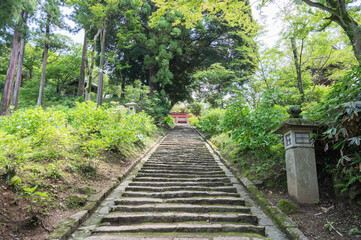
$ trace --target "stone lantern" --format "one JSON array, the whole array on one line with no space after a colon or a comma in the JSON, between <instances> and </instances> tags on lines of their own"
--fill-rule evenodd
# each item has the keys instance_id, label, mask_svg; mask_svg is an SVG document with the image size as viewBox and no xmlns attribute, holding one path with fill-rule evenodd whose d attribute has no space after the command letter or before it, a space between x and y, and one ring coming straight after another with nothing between
<instances>
[{"instance_id":1,"label":"stone lantern","mask_svg":"<svg viewBox=\"0 0 361 240\"><path fill-rule=\"evenodd\" d=\"M126 103L125 105L128 109L128 114L133 114L137 112L138 108L137 102L136 104L135 101L132 99L130 103Z\"/></svg>"},{"instance_id":2,"label":"stone lantern","mask_svg":"<svg viewBox=\"0 0 361 240\"><path fill-rule=\"evenodd\" d=\"M315 153L313 144L311 141L311 137L312 131L317 127L313 120L303 119L299 114L301 113L301 109L297 107L291 107L288 111L292 117L283 122L273 133L284 135L284 144L286 151L286 159L287 179L288 193L297 200L300 204L311 204L319 200L319 193L316 166Z\"/></svg>"}]
</instances>

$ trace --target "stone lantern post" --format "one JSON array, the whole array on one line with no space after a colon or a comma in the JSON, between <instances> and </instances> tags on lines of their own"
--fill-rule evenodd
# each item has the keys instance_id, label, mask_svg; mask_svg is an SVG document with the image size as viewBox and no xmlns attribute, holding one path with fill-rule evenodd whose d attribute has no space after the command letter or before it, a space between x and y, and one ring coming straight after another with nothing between
<instances>
[{"instance_id":1,"label":"stone lantern post","mask_svg":"<svg viewBox=\"0 0 361 240\"><path fill-rule=\"evenodd\" d=\"M310 138L313 130L317 127L313 120L306 119L302 119L300 115L301 109L297 107L292 107L288 111L291 115L291 117L283 122L273 133L284 135L284 143L286 151L286 159L287 179L288 193L297 200L300 204L311 204L319 200L319 193L317 176L315 154L314 148Z\"/></svg>"},{"instance_id":2,"label":"stone lantern post","mask_svg":"<svg viewBox=\"0 0 361 240\"><path fill-rule=\"evenodd\" d=\"M130 103L126 103L125 105L128 109L128 114L132 114L133 112L133 114L137 112L138 107L137 103L134 103L136 102L132 99Z\"/></svg>"}]
</instances>

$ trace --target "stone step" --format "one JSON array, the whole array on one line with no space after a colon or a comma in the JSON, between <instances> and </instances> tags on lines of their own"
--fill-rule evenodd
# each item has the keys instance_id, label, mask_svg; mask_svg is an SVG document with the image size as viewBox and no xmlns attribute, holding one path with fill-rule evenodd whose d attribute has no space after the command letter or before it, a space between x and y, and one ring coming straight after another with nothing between
<instances>
[{"instance_id":1,"label":"stone step","mask_svg":"<svg viewBox=\"0 0 361 240\"><path fill-rule=\"evenodd\" d=\"M194 163L196 159L197 163L213 163L215 162L214 158L210 157L209 158L203 157L197 155L193 155L195 156L191 156L182 158L173 158L172 160L171 156L159 157L152 157L147 160L150 162L157 162L176 163L184 163L182 162L189 163Z\"/></svg>"},{"instance_id":2,"label":"stone step","mask_svg":"<svg viewBox=\"0 0 361 240\"><path fill-rule=\"evenodd\" d=\"M146 192L151 192L149 191L157 192L176 191L184 190L187 191L211 191L218 192L216 191L223 192L230 192L235 193L238 191L233 186L217 187L211 187L191 186L174 186L162 187L142 186L129 186L125 188L125 191L130 191L137 192L135 191Z\"/></svg>"},{"instance_id":3,"label":"stone step","mask_svg":"<svg viewBox=\"0 0 361 240\"><path fill-rule=\"evenodd\" d=\"M232 205L245 206L245 202L243 199L234 197L195 197L193 198L178 198L166 199L165 198L164 203L176 203L195 204L208 204L206 205L213 204L225 204Z\"/></svg>"},{"instance_id":4,"label":"stone step","mask_svg":"<svg viewBox=\"0 0 361 240\"><path fill-rule=\"evenodd\" d=\"M151 166L151 168L156 169L156 166L170 168L183 168L190 169L194 168L201 169L207 169L205 170L211 169L209 170L215 169L220 170L219 166L215 164L211 163L196 163L198 164L192 163L186 163L182 162L174 163L170 163L165 161L163 162L158 162L160 163L154 162L149 162L145 164L146 167Z\"/></svg>"},{"instance_id":5,"label":"stone step","mask_svg":"<svg viewBox=\"0 0 361 240\"><path fill-rule=\"evenodd\" d=\"M194 160L191 162L172 162L168 161L164 160L166 161L149 161L147 164L165 165L179 167L196 167L200 168L211 167L218 167L215 163L211 162L200 162L195 164L194 162L198 160Z\"/></svg>"},{"instance_id":6,"label":"stone step","mask_svg":"<svg viewBox=\"0 0 361 240\"><path fill-rule=\"evenodd\" d=\"M242 213L251 213L250 208L241 206L228 206L206 205L184 204L144 204L142 205L117 205L112 207L110 211L129 212L183 212L200 213L219 212Z\"/></svg>"},{"instance_id":7,"label":"stone step","mask_svg":"<svg viewBox=\"0 0 361 240\"><path fill-rule=\"evenodd\" d=\"M265 237L265 228L263 227L251 225L231 224L198 224L182 223L177 224L146 224L142 225L120 226L103 226L95 228L93 232L94 233L110 234L115 233L139 233L143 232L162 233L225 233L252 233L259 234Z\"/></svg>"},{"instance_id":8,"label":"stone step","mask_svg":"<svg viewBox=\"0 0 361 240\"><path fill-rule=\"evenodd\" d=\"M177 171L173 173L182 173L186 172L190 174L194 172L199 173L206 173L215 174L223 172L219 167L210 167L197 165L183 164L185 165L168 164L167 166L163 165L164 166L159 166L160 168L158 169L154 166L143 165L142 171L144 171L150 173L150 170L158 170L161 172L166 172L164 173L171 172L172 170Z\"/></svg>"},{"instance_id":9,"label":"stone step","mask_svg":"<svg viewBox=\"0 0 361 240\"><path fill-rule=\"evenodd\" d=\"M194 156L190 156L185 158L172 159L171 156L168 156L163 158L157 157L159 158L152 158L148 159L148 162L153 163L153 162L160 163L189 163L191 164L197 162L195 163L206 164L214 164L215 162L214 158L206 158L195 155Z\"/></svg>"},{"instance_id":10,"label":"stone step","mask_svg":"<svg viewBox=\"0 0 361 240\"><path fill-rule=\"evenodd\" d=\"M204 197L182 198L176 198L166 199L156 198L136 197L124 197L126 198L122 198L114 200L115 205L136 205L162 203L168 203L191 204L198 204L196 205L203 204L207 205L216 204L220 204L224 205L225 204L232 205L245 206L245 202L243 199L234 197Z\"/></svg>"},{"instance_id":11,"label":"stone step","mask_svg":"<svg viewBox=\"0 0 361 240\"><path fill-rule=\"evenodd\" d=\"M146 182L140 181L138 182L133 182L129 183L129 186L152 186L156 187L175 186L196 186L213 187L230 186L234 186L229 182L221 182L217 181L213 182L205 181L201 181L193 182L195 181L190 182L186 181L172 182Z\"/></svg>"},{"instance_id":12,"label":"stone step","mask_svg":"<svg viewBox=\"0 0 361 240\"><path fill-rule=\"evenodd\" d=\"M206 176L216 174L224 174L224 171L220 170L216 171L195 170L192 171L188 170L168 170L150 169L143 169L137 173L143 174L148 173L157 173L164 174L168 173L179 174L186 174L197 175L201 175Z\"/></svg>"},{"instance_id":13,"label":"stone step","mask_svg":"<svg viewBox=\"0 0 361 240\"><path fill-rule=\"evenodd\" d=\"M135 177L133 180L133 181L138 182L179 182L183 181L202 182L222 182L229 183L230 181L231 180L227 177L213 177L215 178L209 177L205 177L183 178L177 177L179 178L153 177Z\"/></svg>"},{"instance_id":14,"label":"stone step","mask_svg":"<svg viewBox=\"0 0 361 240\"><path fill-rule=\"evenodd\" d=\"M239 197L239 193L218 192L197 191L178 191L158 192L135 192L127 191L122 194L122 197L135 197L166 198L175 198L196 197Z\"/></svg>"},{"instance_id":15,"label":"stone step","mask_svg":"<svg viewBox=\"0 0 361 240\"><path fill-rule=\"evenodd\" d=\"M162 164L164 165L150 164L146 163L143 167L142 169L145 170L151 169L152 170L156 169L172 171L170 170L175 170L188 171L186 170L193 171L218 171L221 169L217 166L218 167L205 167L191 166L193 167L187 166L182 166L166 165Z\"/></svg>"},{"instance_id":16,"label":"stone step","mask_svg":"<svg viewBox=\"0 0 361 240\"><path fill-rule=\"evenodd\" d=\"M258 224L258 218L250 214L242 214L220 213L216 214L212 213L211 214L205 213L179 213L181 212L173 213L121 213L115 212L107 215L102 219L102 223L109 223L112 225L129 225L133 224L154 223L170 223L189 222L193 221L197 222L218 223L238 223L256 225Z\"/></svg>"},{"instance_id":17,"label":"stone step","mask_svg":"<svg viewBox=\"0 0 361 240\"><path fill-rule=\"evenodd\" d=\"M214 234L209 234L203 233L199 234L191 233L174 233L170 235L168 234L156 234L147 233L146 236L141 234L129 233L121 233L123 234L100 235L88 237L81 240L265 240L270 238L263 237L259 235L255 236L249 236L249 234L236 233L232 233L232 235L225 236L223 235L212 233Z\"/></svg>"},{"instance_id":18,"label":"stone step","mask_svg":"<svg viewBox=\"0 0 361 240\"><path fill-rule=\"evenodd\" d=\"M193 178L198 177L202 174L186 174L182 173L183 174L175 173L141 173L137 174L137 177L157 177L174 178ZM207 175L201 175L204 177L226 177L225 173L217 173L219 174Z\"/></svg>"}]
</instances>

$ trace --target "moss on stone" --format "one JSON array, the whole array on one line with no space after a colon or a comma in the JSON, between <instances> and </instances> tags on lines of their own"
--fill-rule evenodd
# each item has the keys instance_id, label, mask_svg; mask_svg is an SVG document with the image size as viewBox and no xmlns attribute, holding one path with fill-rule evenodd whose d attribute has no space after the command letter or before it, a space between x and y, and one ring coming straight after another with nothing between
<instances>
[{"instance_id":1,"label":"moss on stone","mask_svg":"<svg viewBox=\"0 0 361 240\"><path fill-rule=\"evenodd\" d=\"M278 206L281 211L286 213L290 213L295 211L298 210L298 207L290 202L286 200L282 199L280 199L278 203Z\"/></svg>"},{"instance_id":2,"label":"moss on stone","mask_svg":"<svg viewBox=\"0 0 361 240\"><path fill-rule=\"evenodd\" d=\"M69 208L71 208L76 209L81 207L84 206L87 201L87 197L86 196L76 195L70 195L65 198L65 205Z\"/></svg>"},{"instance_id":3,"label":"moss on stone","mask_svg":"<svg viewBox=\"0 0 361 240\"><path fill-rule=\"evenodd\" d=\"M93 188L89 187L79 187L78 190L79 193L82 194L89 195L95 192L95 190Z\"/></svg>"}]
</instances>

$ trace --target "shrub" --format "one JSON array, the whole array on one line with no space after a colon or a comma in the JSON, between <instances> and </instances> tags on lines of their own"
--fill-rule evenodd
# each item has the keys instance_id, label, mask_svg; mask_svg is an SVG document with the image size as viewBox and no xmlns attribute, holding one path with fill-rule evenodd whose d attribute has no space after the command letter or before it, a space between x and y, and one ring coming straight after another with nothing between
<instances>
[{"instance_id":1,"label":"shrub","mask_svg":"<svg viewBox=\"0 0 361 240\"><path fill-rule=\"evenodd\" d=\"M193 126L197 126L199 123L200 122L198 118L196 117L192 117L188 119L190 125Z\"/></svg>"},{"instance_id":2,"label":"shrub","mask_svg":"<svg viewBox=\"0 0 361 240\"><path fill-rule=\"evenodd\" d=\"M71 109L59 106L46 109L39 107L23 109L17 111L11 115L0 117L0 175L6 175L8 181L20 171L20 166L25 166L27 162L41 161L47 168L45 173L37 175L54 179L62 179L63 175L58 169L57 162L62 159L82 159L87 156L92 159L99 156L102 151L111 150L116 150L127 157L137 145L144 147L148 136L155 133L156 127L153 123L153 118L143 112L127 116L125 107L113 104L109 106L96 107L96 103L90 101L86 103L76 103L76 107Z\"/></svg>"},{"instance_id":3,"label":"shrub","mask_svg":"<svg viewBox=\"0 0 361 240\"><path fill-rule=\"evenodd\" d=\"M174 118L169 115L166 117L164 117L164 121L167 125L168 127L173 128L176 124Z\"/></svg>"},{"instance_id":4,"label":"shrub","mask_svg":"<svg viewBox=\"0 0 361 240\"><path fill-rule=\"evenodd\" d=\"M221 109L213 109L201 117L200 116L200 120L198 124L198 127L202 132L210 134L212 136L218 134L222 132L221 124L224 116L225 110Z\"/></svg>"},{"instance_id":5,"label":"shrub","mask_svg":"<svg viewBox=\"0 0 361 240\"><path fill-rule=\"evenodd\" d=\"M334 85L332 87L323 101L318 104L310 116L326 127L319 137L319 142L323 143L323 147L320 151L326 150L331 151L338 150L338 154L329 154L330 156L324 157L323 166L324 171L335 174L336 178L341 179L341 183L336 186L342 188L342 192L346 191L353 185L360 186L361 178L361 158L360 154L361 150L361 67L359 66L347 74Z\"/></svg>"},{"instance_id":6,"label":"shrub","mask_svg":"<svg viewBox=\"0 0 361 240\"><path fill-rule=\"evenodd\" d=\"M1 129L9 134L15 135L20 138L23 138L34 134L41 129L51 126L55 126L60 127L65 125L66 119L66 114L61 111L51 109L45 110L40 107L35 107L33 108L27 108L18 110L10 116L0 118L0 123Z\"/></svg>"}]
</instances>

